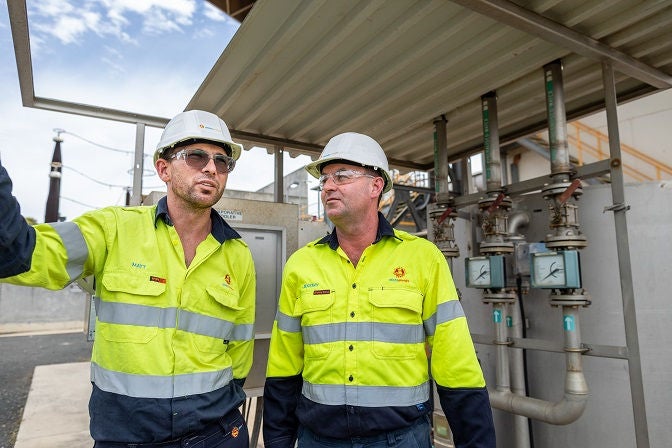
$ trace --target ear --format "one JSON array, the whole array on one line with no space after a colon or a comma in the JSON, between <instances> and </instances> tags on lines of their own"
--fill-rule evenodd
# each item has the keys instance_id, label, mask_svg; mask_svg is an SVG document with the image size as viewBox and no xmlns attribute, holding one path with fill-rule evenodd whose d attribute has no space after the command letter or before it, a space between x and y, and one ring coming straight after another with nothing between
<instances>
[{"instance_id":1,"label":"ear","mask_svg":"<svg viewBox=\"0 0 672 448\"><path fill-rule=\"evenodd\" d=\"M162 181L166 182L170 181L170 163L164 159L159 158L155 163L155 168L159 177Z\"/></svg>"},{"instance_id":2,"label":"ear","mask_svg":"<svg viewBox=\"0 0 672 448\"><path fill-rule=\"evenodd\" d=\"M384 187L385 181L382 177L376 177L372 179L373 182L371 183L372 187L372 197L378 198L381 194Z\"/></svg>"}]
</instances>

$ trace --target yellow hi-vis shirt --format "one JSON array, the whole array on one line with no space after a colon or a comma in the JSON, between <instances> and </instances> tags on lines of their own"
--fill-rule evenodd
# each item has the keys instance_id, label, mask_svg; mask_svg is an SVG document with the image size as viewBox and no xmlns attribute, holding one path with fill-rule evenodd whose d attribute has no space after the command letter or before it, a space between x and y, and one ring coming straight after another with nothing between
<instances>
[{"instance_id":1,"label":"yellow hi-vis shirt","mask_svg":"<svg viewBox=\"0 0 672 448\"><path fill-rule=\"evenodd\" d=\"M108 440L140 443L173 439L198 430L239 406L244 399L241 384L250 371L253 356L256 278L250 250L237 233L213 210L211 214L213 230L198 247L190 267L186 266L180 239L168 216L165 197L155 207L111 207L87 213L69 222L37 225L35 245L30 271L2 280L9 283L59 289L82 277L95 275L97 321L90 376L95 385L90 404L92 437L96 440Z\"/></svg>"},{"instance_id":2,"label":"yellow hi-vis shirt","mask_svg":"<svg viewBox=\"0 0 672 448\"><path fill-rule=\"evenodd\" d=\"M444 256L432 242L393 229L380 214L381 224L376 242L364 250L356 268L349 260L333 233L298 250L286 263L276 319L272 330L265 393L273 394L272 409L264 408L270 442L273 437L290 439L293 429L288 427L286 437L279 428L294 425L281 412L295 411L300 422L318 434L340 438L362 436L395 429L386 425L410 424L408 420L428 410L423 405L430 397L427 349L431 350L431 375L438 385L449 388L484 388L485 383L461 305ZM301 397L291 397L286 385L289 378L301 376ZM361 426L351 417L358 412L370 416ZM298 408L290 402L298 400Z\"/></svg>"}]
</instances>

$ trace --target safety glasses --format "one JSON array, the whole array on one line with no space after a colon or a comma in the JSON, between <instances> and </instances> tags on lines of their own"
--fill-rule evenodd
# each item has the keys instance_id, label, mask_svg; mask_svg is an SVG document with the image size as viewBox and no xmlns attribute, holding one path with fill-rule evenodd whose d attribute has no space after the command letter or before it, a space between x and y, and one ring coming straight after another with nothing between
<instances>
[{"instance_id":1,"label":"safety glasses","mask_svg":"<svg viewBox=\"0 0 672 448\"><path fill-rule=\"evenodd\" d=\"M333 173L329 174L323 174L318 178L320 191L324 188L324 186L328 179L332 179L333 183L338 186L348 184L354 182L357 178L364 177L375 178L376 176L361 172L353 170L338 170Z\"/></svg>"},{"instance_id":2,"label":"safety glasses","mask_svg":"<svg viewBox=\"0 0 672 448\"><path fill-rule=\"evenodd\" d=\"M231 172L235 166L235 159L229 156L222 154L211 154L204 150L196 148L194 149L183 149L171 155L168 159L181 159L185 161L187 165L195 169L202 170L209 162L211 158L214 162L216 169L219 174L225 174Z\"/></svg>"}]
</instances>

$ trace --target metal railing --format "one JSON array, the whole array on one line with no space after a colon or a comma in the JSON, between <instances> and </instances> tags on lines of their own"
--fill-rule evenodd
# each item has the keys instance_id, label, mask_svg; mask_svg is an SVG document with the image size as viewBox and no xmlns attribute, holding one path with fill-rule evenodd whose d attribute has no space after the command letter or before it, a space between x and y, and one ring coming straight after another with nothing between
<instances>
[{"instance_id":1,"label":"metal railing","mask_svg":"<svg viewBox=\"0 0 672 448\"><path fill-rule=\"evenodd\" d=\"M568 141L571 150L575 150L579 165L609 158L609 141L608 136L595 129L584 124L579 121L568 122ZM637 181L660 180L672 178L672 167L628 145L621 143L621 150L624 156L623 167L624 174Z\"/></svg>"}]
</instances>

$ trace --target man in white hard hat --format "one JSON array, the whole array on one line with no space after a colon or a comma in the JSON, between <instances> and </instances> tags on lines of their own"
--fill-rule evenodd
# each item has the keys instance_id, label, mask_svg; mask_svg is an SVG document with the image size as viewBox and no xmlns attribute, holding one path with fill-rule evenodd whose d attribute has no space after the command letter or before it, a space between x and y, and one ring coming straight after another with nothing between
<instances>
[{"instance_id":1,"label":"man in white hard hat","mask_svg":"<svg viewBox=\"0 0 672 448\"><path fill-rule=\"evenodd\" d=\"M48 223L30 227L21 216L18 202L11 195L11 179L0 165L0 281L59 290L82 277L95 276L97 321L91 364L90 431L97 448L249 447L247 425L238 409L245 398L242 386L252 364L253 354L256 279L250 249L212 207L221 198L229 175L241 153L241 146L232 140L226 124L214 114L195 110L179 114L166 125L154 155L155 168L167 187L167 195L154 206L110 207L86 213L70 222Z\"/></svg>"},{"instance_id":2,"label":"man in white hard hat","mask_svg":"<svg viewBox=\"0 0 672 448\"><path fill-rule=\"evenodd\" d=\"M485 382L447 263L441 252L429 241L394 229L378 210L379 196L393 188L386 157L378 142L365 135L347 132L331 138L318 159L305 168L319 180L322 201L327 215L335 227L332 233L296 251L286 263L276 318L272 332L264 395L264 443L266 448L291 448L298 438L298 447L396 447L430 448L430 417L432 410L427 352L431 352L431 378L436 382L441 405L450 423L456 447L495 448L494 426Z\"/></svg>"}]
</instances>

